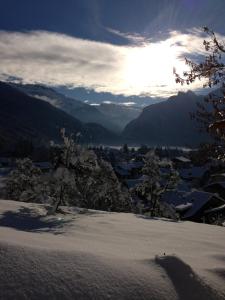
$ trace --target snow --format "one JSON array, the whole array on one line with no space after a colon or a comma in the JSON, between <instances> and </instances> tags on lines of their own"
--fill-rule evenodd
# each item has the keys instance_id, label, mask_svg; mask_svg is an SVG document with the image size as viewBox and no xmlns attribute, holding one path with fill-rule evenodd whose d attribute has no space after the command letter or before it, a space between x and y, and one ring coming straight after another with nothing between
<instances>
[{"instance_id":1,"label":"snow","mask_svg":"<svg viewBox=\"0 0 225 300\"><path fill-rule=\"evenodd\" d=\"M189 209L193 206L193 203L187 203L185 204L181 204L175 207L176 209L176 211L182 212Z\"/></svg>"},{"instance_id":2,"label":"snow","mask_svg":"<svg viewBox=\"0 0 225 300\"><path fill-rule=\"evenodd\" d=\"M177 157L175 157L175 160L180 162L187 163L191 163L191 160L185 157L181 156Z\"/></svg>"},{"instance_id":3,"label":"snow","mask_svg":"<svg viewBox=\"0 0 225 300\"><path fill-rule=\"evenodd\" d=\"M193 216L205 205L214 197L218 199L221 203L224 203L225 201L220 197L216 194L211 193L203 191L196 191L198 190L190 192L176 191L169 191L165 193L162 197L162 201L172 205L176 207L179 211L182 211L182 209L189 208L186 213L181 217L184 219L189 218Z\"/></svg>"},{"instance_id":4,"label":"snow","mask_svg":"<svg viewBox=\"0 0 225 300\"><path fill-rule=\"evenodd\" d=\"M225 299L225 228L216 226L187 222L175 222L165 219L149 219L137 215L121 213L114 213L80 210L73 208L63 208L68 214L58 214L54 216L46 216L46 205L0 200L0 299L120 299L131 299L174 300L179 299L190 300L205 299L210 300Z\"/></svg>"}]
</instances>

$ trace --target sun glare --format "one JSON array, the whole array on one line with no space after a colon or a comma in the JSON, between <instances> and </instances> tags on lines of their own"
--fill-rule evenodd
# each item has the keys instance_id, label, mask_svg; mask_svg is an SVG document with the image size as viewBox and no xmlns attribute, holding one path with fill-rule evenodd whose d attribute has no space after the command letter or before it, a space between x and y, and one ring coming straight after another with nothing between
<instances>
[{"instance_id":1,"label":"sun glare","mask_svg":"<svg viewBox=\"0 0 225 300\"><path fill-rule=\"evenodd\" d=\"M135 90L144 91L147 89L149 89L151 93L151 88L153 89L162 87L163 88L169 87L167 88L177 87L175 83L173 72L174 67L179 70L184 70L185 66L184 61L178 58L179 54L179 49L177 46L173 45L167 41L163 41L161 42L152 44L148 44L141 47L135 47L131 48L127 56L124 73L125 80L127 85L132 89L135 87Z\"/></svg>"}]
</instances>

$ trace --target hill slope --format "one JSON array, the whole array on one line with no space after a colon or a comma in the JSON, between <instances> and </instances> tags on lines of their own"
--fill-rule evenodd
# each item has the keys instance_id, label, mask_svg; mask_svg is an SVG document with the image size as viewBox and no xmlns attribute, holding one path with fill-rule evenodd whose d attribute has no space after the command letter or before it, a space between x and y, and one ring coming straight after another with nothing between
<instances>
[{"instance_id":1,"label":"hill slope","mask_svg":"<svg viewBox=\"0 0 225 300\"><path fill-rule=\"evenodd\" d=\"M225 299L224 277L225 271L225 258L224 251L225 245L224 232L225 228L209 225L186 222L173 223L168 220L147 219L131 214L90 211L86 214L77 214L73 208L63 208L70 214L65 214L46 217L46 208L42 205L0 200L0 299L84 299L175 300L197 300L201 299L214 300L220 300Z\"/></svg>"},{"instance_id":2,"label":"hill slope","mask_svg":"<svg viewBox=\"0 0 225 300\"><path fill-rule=\"evenodd\" d=\"M113 123L118 124L116 125L120 127L121 132L129 122L137 118L141 113L142 109L138 107L132 106L121 105L113 103L101 103L97 108L100 112L107 116L110 121L111 119Z\"/></svg>"},{"instance_id":3,"label":"hill slope","mask_svg":"<svg viewBox=\"0 0 225 300\"><path fill-rule=\"evenodd\" d=\"M89 142L104 142L110 140L115 141L116 137L114 134L103 128L99 125L96 125L96 129L89 130L89 126L82 123L76 119L59 109L44 101L33 98L14 88L4 83L0 82L0 138L3 144L11 144L20 138L31 139L36 143L47 142L50 140L54 140L58 141L60 138L60 128L66 128L67 133L75 133L79 132L83 135L83 140ZM99 134L99 128L101 129L102 135Z\"/></svg>"},{"instance_id":4,"label":"hill slope","mask_svg":"<svg viewBox=\"0 0 225 300\"><path fill-rule=\"evenodd\" d=\"M42 100L48 102L54 106L64 111L84 123L96 123L101 125L108 129L116 132L120 131L120 127L112 120L102 112L98 110L95 106L90 105L78 100L66 96L58 92L52 88L41 85L29 84L10 84L25 93L31 96Z\"/></svg>"},{"instance_id":5,"label":"hill slope","mask_svg":"<svg viewBox=\"0 0 225 300\"><path fill-rule=\"evenodd\" d=\"M123 136L129 143L145 143L151 145L186 146L195 146L202 142L209 141L209 136L205 133L199 133L199 124L190 119L190 113L197 110L196 102L203 102L203 96L198 96L190 91L186 93L179 92L177 96L172 96L166 101L146 107L138 118L130 122L125 128L123 132Z\"/></svg>"}]
</instances>

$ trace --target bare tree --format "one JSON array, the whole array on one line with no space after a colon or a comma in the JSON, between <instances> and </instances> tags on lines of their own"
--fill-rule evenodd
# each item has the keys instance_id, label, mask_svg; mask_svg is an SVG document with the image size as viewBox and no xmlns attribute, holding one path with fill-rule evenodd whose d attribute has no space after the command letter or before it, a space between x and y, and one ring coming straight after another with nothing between
<instances>
[{"instance_id":1,"label":"bare tree","mask_svg":"<svg viewBox=\"0 0 225 300\"><path fill-rule=\"evenodd\" d=\"M219 41L215 33L205 26L203 29L209 38L207 40L203 40L203 46L206 52L206 54L202 62L195 62L186 58L186 63L189 67L189 71L185 71L181 77L174 69L175 78L176 82L182 85L185 84L189 85L198 79L204 79L205 81L202 87L210 87L217 86L221 88L215 93L210 93L205 99L205 104L198 103L198 108L196 112L190 116L200 122L202 128L209 132L215 138L215 152L218 158L225 158L225 66L224 62L225 46L223 41Z\"/></svg>"},{"instance_id":2,"label":"bare tree","mask_svg":"<svg viewBox=\"0 0 225 300\"><path fill-rule=\"evenodd\" d=\"M193 83L197 79L201 79L205 78L208 81L202 86L207 87L207 86L211 87L220 84L218 83L224 84L225 80L225 66L222 59L225 52L225 46L222 42L218 41L217 37L213 31L206 27L203 27L204 32L209 36L209 40L204 40L203 45L207 53L202 62L198 63L195 62L186 58L185 60L187 65L190 67L190 71L185 71L182 76L176 73L176 70L174 70L174 75L175 73L177 83L185 84L189 84Z\"/></svg>"}]
</instances>

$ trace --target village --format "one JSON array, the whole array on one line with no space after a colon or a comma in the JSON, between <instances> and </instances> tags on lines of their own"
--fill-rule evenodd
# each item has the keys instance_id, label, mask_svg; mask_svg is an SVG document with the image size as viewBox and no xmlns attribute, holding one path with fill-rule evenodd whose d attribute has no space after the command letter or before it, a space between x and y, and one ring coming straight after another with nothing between
<instances>
[{"instance_id":1,"label":"village","mask_svg":"<svg viewBox=\"0 0 225 300\"><path fill-rule=\"evenodd\" d=\"M145 158L147 153L153 150L161 162L165 160L169 161L178 175L177 184L171 189L165 189L160 198L160 203L172 209L176 213L177 219L185 221L191 221L219 225L223 224L225 216L225 171L224 173L225 164L221 161L214 158L204 158L200 149L192 150L164 147L152 149L144 145L138 148L130 148L126 144L121 147L95 146L89 147L99 157L110 163L119 181L124 189L129 192L132 209L133 212L147 215L151 210L151 206L146 196L137 192L139 186L148 179L147 175L143 173L143 168L145 164ZM6 198L4 189L6 180L10 173L16 166L16 158L0 157L0 198ZM49 174L54 167L50 161L39 161L34 162L35 167L39 168L43 174ZM170 173L169 166L160 166L160 173L163 176ZM173 214L169 213L163 217L173 218ZM166 183L162 181L161 186L165 187ZM201 155L201 160L198 156Z\"/></svg>"}]
</instances>

